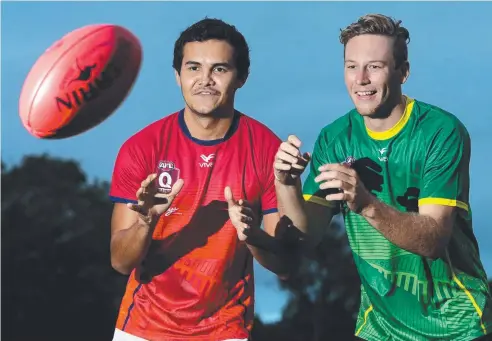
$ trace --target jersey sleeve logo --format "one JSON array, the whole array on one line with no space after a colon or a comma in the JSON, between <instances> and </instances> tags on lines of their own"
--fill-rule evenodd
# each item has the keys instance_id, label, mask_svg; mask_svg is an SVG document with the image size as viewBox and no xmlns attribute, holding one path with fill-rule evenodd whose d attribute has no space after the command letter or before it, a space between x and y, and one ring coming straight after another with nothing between
<instances>
[{"instance_id":1,"label":"jersey sleeve logo","mask_svg":"<svg viewBox=\"0 0 492 341\"><path fill-rule=\"evenodd\" d=\"M157 168L157 175L158 173L157 182L157 191L165 194L170 193L173 185L179 179L180 171L173 162L169 161L160 161Z\"/></svg>"}]
</instances>

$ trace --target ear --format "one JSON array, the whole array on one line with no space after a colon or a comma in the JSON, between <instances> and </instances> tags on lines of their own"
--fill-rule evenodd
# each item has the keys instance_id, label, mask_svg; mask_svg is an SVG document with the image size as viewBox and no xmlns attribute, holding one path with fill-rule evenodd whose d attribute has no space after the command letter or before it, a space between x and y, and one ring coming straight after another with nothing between
<instances>
[{"instance_id":1,"label":"ear","mask_svg":"<svg viewBox=\"0 0 492 341\"><path fill-rule=\"evenodd\" d=\"M180 87L181 89L181 82L179 73L175 70L174 69L175 74L176 82L179 88Z\"/></svg>"},{"instance_id":2,"label":"ear","mask_svg":"<svg viewBox=\"0 0 492 341\"><path fill-rule=\"evenodd\" d=\"M410 74L410 63L407 61L406 61L401 65L400 69L401 73L401 84L404 84L407 80Z\"/></svg>"},{"instance_id":3,"label":"ear","mask_svg":"<svg viewBox=\"0 0 492 341\"><path fill-rule=\"evenodd\" d=\"M236 81L236 90L242 88L246 82L248 77L248 76L247 74L244 78L244 79L237 78Z\"/></svg>"}]
</instances>

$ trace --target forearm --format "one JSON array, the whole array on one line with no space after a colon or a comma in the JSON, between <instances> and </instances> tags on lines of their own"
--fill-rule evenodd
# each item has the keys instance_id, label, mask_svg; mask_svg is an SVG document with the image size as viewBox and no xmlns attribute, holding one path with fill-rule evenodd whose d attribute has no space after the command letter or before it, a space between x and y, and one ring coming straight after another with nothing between
<instances>
[{"instance_id":1,"label":"forearm","mask_svg":"<svg viewBox=\"0 0 492 341\"><path fill-rule=\"evenodd\" d=\"M284 185L277 181L275 184L280 216L287 216L291 220L293 225L302 232L308 234L308 219L305 210L305 202L302 193L301 182L299 178L294 185Z\"/></svg>"},{"instance_id":2,"label":"forearm","mask_svg":"<svg viewBox=\"0 0 492 341\"><path fill-rule=\"evenodd\" d=\"M293 244L289 247L288 241L283 238L277 238L273 237L263 230L262 229L258 229L254 236L248 237L247 246L254 258L264 267L277 275L280 279L286 279L290 273L296 257L296 248Z\"/></svg>"},{"instance_id":3,"label":"forearm","mask_svg":"<svg viewBox=\"0 0 492 341\"><path fill-rule=\"evenodd\" d=\"M123 274L128 274L139 265L147 253L149 247L152 240L152 233L155 223L147 224L139 219L135 224L130 227L130 228L118 231L111 239L111 262L114 269Z\"/></svg>"},{"instance_id":4,"label":"forearm","mask_svg":"<svg viewBox=\"0 0 492 341\"><path fill-rule=\"evenodd\" d=\"M374 198L368 206L361 213L364 218L376 229L384 235L387 239L401 248L425 257L434 258L440 258L449 240L449 236L443 232L438 223L434 218L416 213L407 213L401 212L393 208Z\"/></svg>"},{"instance_id":5,"label":"forearm","mask_svg":"<svg viewBox=\"0 0 492 341\"><path fill-rule=\"evenodd\" d=\"M253 256L258 262L262 266L274 273L281 279L287 279L291 271L292 261L285 256L285 254L276 254L270 251L248 244L247 245Z\"/></svg>"}]
</instances>

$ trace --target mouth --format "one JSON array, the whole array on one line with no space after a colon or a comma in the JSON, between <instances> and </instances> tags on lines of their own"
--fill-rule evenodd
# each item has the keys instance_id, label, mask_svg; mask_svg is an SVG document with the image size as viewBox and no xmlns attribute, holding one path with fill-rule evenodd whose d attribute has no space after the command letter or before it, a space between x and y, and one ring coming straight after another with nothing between
<instances>
[{"instance_id":1,"label":"mouth","mask_svg":"<svg viewBox=\"0 0 492 341\"><path fill-rule=\"evenodd\" d=\"M200 90L194 93L195 95L210 96L218 96L220 93L218 91L212 90Z\"/></svg>"},{"instance_id":2,"label":"mouth","mask_svg":"<svg viewBox=\"0 0 492 341\"><path fill-rule=\"evenodd\" d=\"M366 91L356 91L355 93L359 99L365 100L370 99L371 99L376 95L377 91L375 90L370 90Z\"/></svg>"}]
</instances>

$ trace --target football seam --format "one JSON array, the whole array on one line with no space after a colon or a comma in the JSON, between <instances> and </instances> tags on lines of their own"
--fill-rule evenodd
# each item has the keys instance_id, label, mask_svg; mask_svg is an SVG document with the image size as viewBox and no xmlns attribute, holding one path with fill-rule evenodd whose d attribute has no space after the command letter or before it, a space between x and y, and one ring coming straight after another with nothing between
<instances>
[{"instance_id":1,"label":"football seam","mask_svg":"<svg viewBox=\"0 0 492 341\"><path fill-rule=\"evenodd\" d=\"M44 82L50 73L55 67L58 63L74 46L82 41L91 35L109 27L110 27L114 26L110 24L106 24L98 29L90 32L85 35L71 45L66 50L63 54L61 54L59 58L55 61L51 67L46 73L35 92L29 108L27 120L27 126L33 131L37 132L37 130L34 130L30 123L30 120L32 112L32 108L34 104L36 98L40 89L44 83Z\"/></svg>"}]
</instances>

